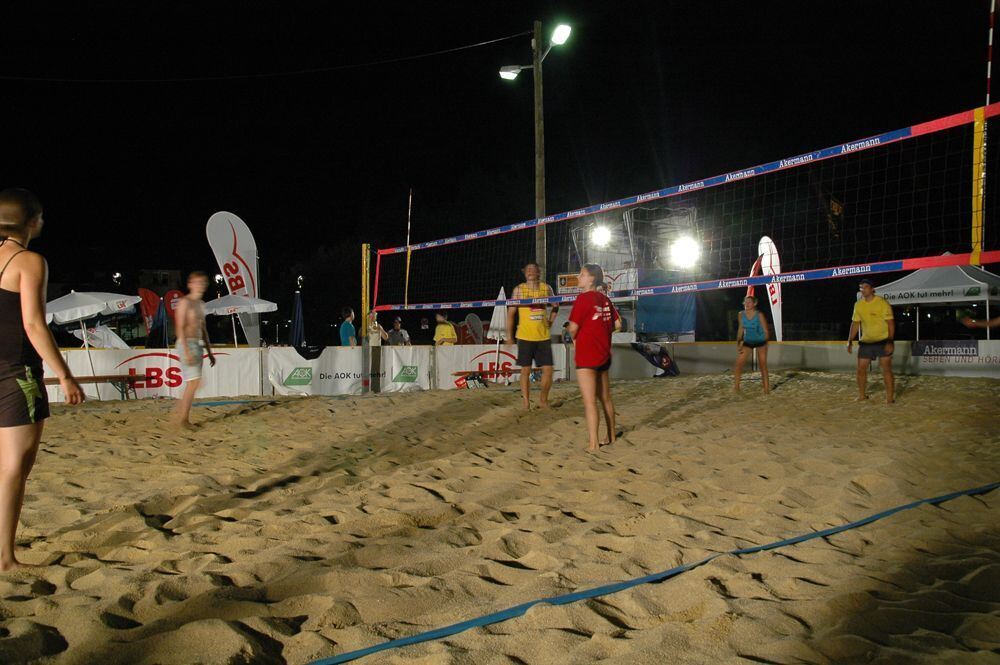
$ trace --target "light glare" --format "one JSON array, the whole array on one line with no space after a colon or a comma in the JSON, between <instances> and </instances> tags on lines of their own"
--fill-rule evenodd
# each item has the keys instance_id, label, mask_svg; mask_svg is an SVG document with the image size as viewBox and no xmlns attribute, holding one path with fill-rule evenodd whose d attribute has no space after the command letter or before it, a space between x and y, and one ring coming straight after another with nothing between
<instances>
[{"instance_id":1,"label":"light glare","mask_svg":"<svg viewBox=\"0 0 1000 665\"><path fill-rule=\"evenodd\" d=\"M500 78L507 80L512 80L516 79L519 73L520 68L516 66L504 66L499 70Z\"/></svg>"},{"instance_id":2,"label":"light glare","mask_svg":"<svg viewBox=\"0 0 1000 665\"><path fill-rule=\"evenodd\" d=\"M565 24L560 24L555 29L552 36L552 43L555 45L563 45L568 39L571 32L571 27Z\"/></svg>"},{"instance_id":3,"label":"light glare","mask_svg":"<svg viewBox=\"0 0 1000 665\"><path fill-rule=\"evenodd\" d=\"M669 253L670 263L675 267L685 269L694 267L697 263L700 257L700 247L696 240L688 236L682 236L673 241L669 248Z\"/></svg>"},{"instance_id":4,"label":"light glare","mask_svg":"<svg viewBox=\"0 0 1000 665\"><path fill-rule=\"evenodd\" d=\"M607 247L611 240L612 234L610 229L605 226L597 226L593 228L591 235L591 242L597 247L602 248Z\"/></svg>"}]
</instances>

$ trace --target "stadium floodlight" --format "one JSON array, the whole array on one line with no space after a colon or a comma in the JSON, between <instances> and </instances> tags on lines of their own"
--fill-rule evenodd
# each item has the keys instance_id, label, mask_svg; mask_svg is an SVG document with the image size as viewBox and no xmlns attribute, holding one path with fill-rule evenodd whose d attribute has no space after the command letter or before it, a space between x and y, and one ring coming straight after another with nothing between
<instances>
[{"instance_id":1,"label":"stadium floodlight","mask_svg":"<svg viewBox=\"0 0 1000 665\"><path fill-rule=\"evenodd\" d=\"M555 45L563 45L568 39L571 32L571 26L564 24L559 24L555 29L552 35L551 42Z\"/></svg>"},{"instance_id":2,"label":"stadium floodlight","mask_svg":"<svg viewBox=\"0 0 1000 665\"><path fill-rule=\"evenodd\" d=\"M697 241L693 238L689 236L681 236L672 242L669 248L669 254L670 264L674 267L682 269L688 269L692 268L697 264L700 257L701 249Z\"/></svg>"},{"instance_id":3,"label":"stadium floodlight","mask_svg":"<svg viewBox=\"0 0 1000 665\"><path fill-rule=\"evenodd\" d=\"M599 248L605 248L610 244L612 236L611 230L605 226L595 226L591 233L591 241L593 245Z\"/></svg>"},{"instance_id":4,"label":"stadium floodlight","mask_svg":"<svg viewBox=\"0 0 1000 665\"><path fill-rule=\"evenodd\" d=\"M512 80L516 79L522 67L518 66L504 66L500 68L499 73L500 77L505 80Z\"/></svg>"}]
</instances>

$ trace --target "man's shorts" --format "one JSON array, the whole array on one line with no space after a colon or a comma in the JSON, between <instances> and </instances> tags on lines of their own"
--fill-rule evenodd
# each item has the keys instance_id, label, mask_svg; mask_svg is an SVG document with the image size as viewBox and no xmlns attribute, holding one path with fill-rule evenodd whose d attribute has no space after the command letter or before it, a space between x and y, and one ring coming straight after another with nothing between
<instances>
[{"instance_id":1,"label":"man's shorts","mask_svg":"<svg viewBox=\"0 0 1000 665\"><path fill-rule=\"evenodd\" d=\"M882 357L891 357L893 353L886 353L885 348L887 340L876 342L859 342L858 355L859 359L876 360Z\"/></svg>"},{"instance_id":2,"label":"man's shorts","mask_svg":"<svg viewBox=\"0 0 1000 665\"><path fill-rule=\"evenodd\" d=\"M200 340L194 340L188 339L186 342L194 364L187 364L186 354L179 341L176 346L176 350L178 355L181 366L183 381L188 382L202 379L203 355L203 346Z\"/></svg>"},{"instance_id":3,"label":"man's shorts","mask_svg":"<svg viewBox=\"0 0 1000 665\"><path fill-rule=\"evenodd\" d=\"M523 368L530 368L533 361L536 367L554 366L550 340L538 341L529 341L517 339L518 351L517 361L519 366Z\"/></svg>"}]
</instances>

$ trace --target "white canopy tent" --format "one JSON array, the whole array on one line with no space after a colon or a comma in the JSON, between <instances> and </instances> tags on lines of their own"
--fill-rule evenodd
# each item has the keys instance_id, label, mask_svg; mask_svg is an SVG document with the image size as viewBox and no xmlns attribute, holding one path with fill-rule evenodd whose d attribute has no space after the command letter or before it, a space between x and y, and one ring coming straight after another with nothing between
<instances>
[{"instance_id":1,"label":"white canopy tent","mask_svg":"<svg viewBox=\"0 0 1000 665\"><path fill-rule=\"evenodd\" d=\"M919 340L920 305L952 305L966 303L984 303L986 307L986 318L990 319L990 306L1000 307L1000 276L975 266L950 266L946 267L920 269L898 280L876 288L876 293L887 300L892 305L908 305L917 307L917 326L916 335ZM987 328L987 340L991 337Z\"/></svg>"}]
</instances>

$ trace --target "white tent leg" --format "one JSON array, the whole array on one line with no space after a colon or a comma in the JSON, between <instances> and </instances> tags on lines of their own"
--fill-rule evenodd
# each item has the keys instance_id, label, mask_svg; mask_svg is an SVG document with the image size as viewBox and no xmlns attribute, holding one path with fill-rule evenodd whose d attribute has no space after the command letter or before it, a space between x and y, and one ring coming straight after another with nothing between
<instances>
[{"instance_id":1,"label":"white tent leg","mask_svg":"<svg viewBox=\"0 0 1000 665\"><path fill-rule=\"evenodd\" d=\"M234 313L231 317L233 332L234 348L237 348L237 341L236 320L236 316Z\"/></svg>"},{"instance_id":2,"label":"white tent leg","mask_svg":"<svg viewBox=\"0 0 1000 665\"><path fill-rule=\"evenodd\" d=\"M989 322L990 320L990 301L988 296L986 302L986 321ZM989 340L991 339L991 330L988 324L986 330L986 339Z\"/></svg>"},{"instance_id":3,"label":"white tent leg","mask_svg":"<svg viewBox=\"0 0 1000 665\"><path fill-rule=\"evenodd\" d=\"M97 376L95 371L88 339L87 336L87 332L82 319L80 325L88 357L92 372L93 377ZM99 383L94 383L97 394L98 401L102 401L99 387Z\"/></svg>"},{"instance_id":4,"label":"white tent leg","mask_svg":"<svg viewBox=\"0 0 1000 665\"><path fill-rule=\"evenodd\" d=\"M920 340L920 308L918 305L916 308L916 340Z\"/></svg>"}]
</instances>

